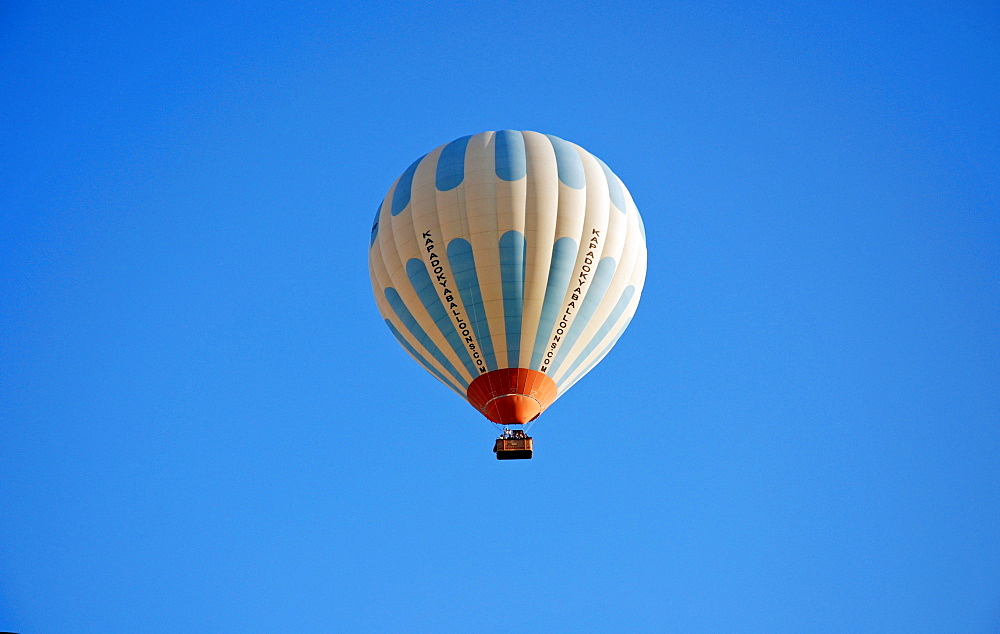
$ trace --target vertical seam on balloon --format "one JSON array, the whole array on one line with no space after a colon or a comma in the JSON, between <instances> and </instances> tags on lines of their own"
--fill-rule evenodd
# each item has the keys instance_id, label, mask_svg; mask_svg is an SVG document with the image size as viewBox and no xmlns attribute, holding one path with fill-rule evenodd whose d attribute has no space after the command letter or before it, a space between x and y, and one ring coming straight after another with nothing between
<instances>
[{"instance_id":1,"label":"vertical seam on balloon","mask_svg":"<svg viewBox=\"0 0 1000 634\"><path fill-rule=\"evenodd\" d=\"M488 320L483 306L475 260L471 244L468 240L458 238L468 247L468 254L471 265L471 279L464 279L451 263L451 245L454 240L447 245L446 252L453 277L458 289L462 307L470 322L473 338L484 363L487 374L497 368ZM462 180L460 184L465 183L460 192L462 204L458 216L463 235L472 237L468 213L470 206L470 187L466 176L467 168L465 164L469 159L468 145L475 136L464 137L461 150L462 162ZM485 322L485 333L481 330L480 318ZM468 287L463 291L463 282L468 282ZM489 376L486 381L491 384L493 380ZM475 295L467 299L466 294ZM477 309L476 297L479 301Z\"/></svg>"},{"instance_id":2,"label":"vertical seam on balloon","mask_svg":"<svg viewBox=\"0 0 1000 634\"><path fill-rule=\"evenodd\" d=\"M464 309L470 317L473 333L481 355L486 363L486 381L492 390L493 378L489 373L497 367L493 349L491 331L484 307L482 307L482 299L476 267L474 254L470 241L462 240L469 247L469 255L472 265L472 274L475 284L475 294L478 298L483 311L482 317L485 322L485 344L480 332L480 317L475 301L466 301L462 288L462 282L459 275L451 264L450 245L449 246L449 263L458 286ZM468 182L462 190L463 204L460 215L460 219L463 229L463 233L471 238L472 233L468 213L470 206L469 196L471 191ZM473 136L466 142L462 160L468 161L468 146ZM472 286L470 282L468 292L472 293ZM486 355L486 350L490 351L490 356Z\"/></svg>"},{"instance_id":3,"label":"vertical seam on balloon","mask_svg":"<svg viewBox=\"0 0 1000 634\"><path fill-rule=\"evenodd\" d=\"M525 276L525 263L527 246L525 236L519 231L511 230L504 233L499 240L501 271L501 288L503 299L505 332L507 343L507 366L514 368L519 367L520 348L523 326L523 311ZM517 329L512 332L512 327Z\"/></svg>"}]
</instances>

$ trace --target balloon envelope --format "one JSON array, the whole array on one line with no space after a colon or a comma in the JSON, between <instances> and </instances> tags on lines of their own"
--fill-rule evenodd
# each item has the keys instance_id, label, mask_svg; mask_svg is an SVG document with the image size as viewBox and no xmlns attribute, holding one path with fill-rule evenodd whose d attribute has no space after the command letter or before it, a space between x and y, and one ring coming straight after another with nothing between
<instances>
[{"instance_id":1,"label":"balloon envelope","mask_svg":"<svg viewBox=\"0 0 1000 634\"><path fill-rule=\"evenodd\" d=\"M399 343L424 368L493 421L502 424L523 424L535 418L607 354L631 319L637 307L646 272L646 246L642 220L625 185L602 161L576 145L550 135L506 130L459 138L415 160L396 181L378 208L371 233L369 265L375 299L383 319Z\"/></svg>"}]
</instances>

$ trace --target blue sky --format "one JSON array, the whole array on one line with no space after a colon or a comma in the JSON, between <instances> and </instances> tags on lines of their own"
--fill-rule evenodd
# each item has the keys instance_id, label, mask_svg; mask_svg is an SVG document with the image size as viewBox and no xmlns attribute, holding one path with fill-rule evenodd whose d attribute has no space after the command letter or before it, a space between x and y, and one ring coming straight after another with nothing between
<instances>
[{"instance_id":1,"label":"blue sky","mask_svg":"<svg viewBox=\"0 0 1000 634\"><path fill-rule=\"evenodd\" d=\"M0 629L24 632L193 631L378 631L984 632L1000 630L1000 84L1000 11L992 3L661 3L353 4L321 3L21 3L0 8L0 598ZM417 156L459 136L504 128L542 131L576 142L604 160L628 185L645 220L650 260L644 296L630 328L610 356L535 425L536 459L512 463L493 460L494 427L410 360L385 328L371 297L366 258L372 212L393 181Z\"/></svg>"}]
</instances>

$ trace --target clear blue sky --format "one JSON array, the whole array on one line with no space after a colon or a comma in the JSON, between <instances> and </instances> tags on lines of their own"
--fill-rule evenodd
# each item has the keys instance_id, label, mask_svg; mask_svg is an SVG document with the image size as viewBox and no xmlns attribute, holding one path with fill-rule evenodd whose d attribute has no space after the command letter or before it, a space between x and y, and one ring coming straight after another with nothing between
<instances>
[{"instance_id":1,"label":"clear blue sky","mask_svg":"<svg viewBox=\"0 0 1000 634\"><path fill-rule=\"evenodd\" d=\"M1000 10L995 3L623 3L387 4L361 9L353 3L6 3L0 15L0 627L22 632L339 631L995 632L1000 624ZM494 427L410 360L384 326L371 297L366 261L372 212L393 181L420 154L462 135L503 128L538 130L578 143L607 162L629 187L645 220L651 264L638 314L612 354L535 425L536 459L512 463L493 460Z\"/></svg>"}]
</instances>

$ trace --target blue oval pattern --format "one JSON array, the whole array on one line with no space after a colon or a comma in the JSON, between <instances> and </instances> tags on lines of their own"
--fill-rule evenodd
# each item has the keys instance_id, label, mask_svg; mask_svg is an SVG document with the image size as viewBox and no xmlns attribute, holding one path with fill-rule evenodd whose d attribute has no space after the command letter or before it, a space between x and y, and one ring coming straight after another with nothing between
<instances>
[{"instance_id":1,"label":"blue oval pattern","mask_svg":"<svg viewBox=\"0 0 1000 634\"><path fill-rule=\"evenodd\" d=\"M400 178L394 190L391 209L391 214L395 216L402 212L410 202L411 196L412 181L416 170L426 154L412 163L403 174Z\"/></svg>"},{"instance_id":2,"label":"blue oval pattern","mask_svg":"<svg viewBox=\"0 0 1000 634\"><path fill-rule=\"evenodd\" d=\"M555 151L558 169L558 178L564 184L574 189L582 189L586 182L582 161L573 145L557 137L551 135L547 135Z\"/></svg>"},{"instance_id":3,"label":"blue oval pattern","mask_svg":"<svg viewBox=\"0 0 1000 634\"><path fill-rule=\"evenodd\" d=\"M459 186L464 179L464 169L466 149L471 136L464 136L446 145L439 156L436 173L436 186L439 191L448 191Z\"/></svg>"},{"instance_id":4,"label":"blue oval pattern","mask_svg":"<svg viewBox=\"0 0 1000 634\"><path fill-rule=\"evenodd\" d=\"M627 212L624 192L620 181L616 176L601 159L595 157L600 164L605 174L609 190L609 194L612 202L616 209L623 213Z\"/></svg>"},{"instance_id":5,"label":"blue oval pattern","mask_svg":"<svg viewBox=\"0 0 1000 634\"><path fill-rule=\"evenodd\" d=\"M380 203L376 211L375 218L371 229L370 248L374 243L378 233L380 212L381 212L382 203Z\"/></svg>"},{"instance_id":6,"label":"blue oval pattern","mask_svg":"<svg viewBox=\"0 0 1000 634\"><path fill-rule=\"evenodd\" d=\"M525 145L522 134L518 131L504 130L496 132L495 139L495 172L498 178L507 181L515 181L525 177L527 170Z\"/></svg>"}]
</instances>

